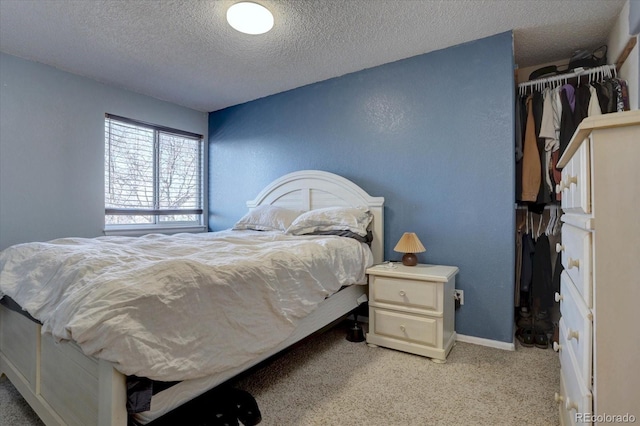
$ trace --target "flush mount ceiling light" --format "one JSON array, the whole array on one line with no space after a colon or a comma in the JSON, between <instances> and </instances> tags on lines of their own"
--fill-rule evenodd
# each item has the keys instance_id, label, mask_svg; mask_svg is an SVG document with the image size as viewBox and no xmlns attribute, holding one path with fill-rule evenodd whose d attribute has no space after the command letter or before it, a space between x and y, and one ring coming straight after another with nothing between
<instances>
[{"instance_id":1,"label":"flush mount ceiling light","mask_svg":"<svg viewBox=\"0 0 640 426\"><path fill-rule=\"evenodd\" d=\"M254 35L268 32L274 26L274 19L272 13L263 6L252 2L240 2L231 6L227 11L227 22L235 29L241 32Z\"/></svg>"}]
</instances>

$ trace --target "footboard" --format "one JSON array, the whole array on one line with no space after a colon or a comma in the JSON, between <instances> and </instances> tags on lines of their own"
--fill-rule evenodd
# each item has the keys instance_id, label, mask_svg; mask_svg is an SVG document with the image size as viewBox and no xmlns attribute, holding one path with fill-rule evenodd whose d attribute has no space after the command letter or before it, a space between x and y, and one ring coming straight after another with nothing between
<instances>
[{"instance_id":1,"label":"footboard","mask_svg":"<svg viewBox=\"0 0 640 426\"><path fill-rule=\"evenodd\" d=\"M49 336L41 336L40 325L15 312L0 305L0 374L5 374L46 425L109 426L127 426L125 377L113 368L110 363L84 355L78 346L72 342L57 343Z\"/></svg>"}]
</instances>

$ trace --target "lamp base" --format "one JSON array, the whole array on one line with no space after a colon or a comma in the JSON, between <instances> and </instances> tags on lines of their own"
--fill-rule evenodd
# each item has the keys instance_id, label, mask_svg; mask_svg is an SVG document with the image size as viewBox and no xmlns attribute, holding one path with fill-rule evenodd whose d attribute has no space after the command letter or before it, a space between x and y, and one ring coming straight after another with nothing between
<instances>
[{"instance_id":1,"label":"lamp base","mask_svg":"<svg viewBox=\"0 0 640 426\"><path fill-rule=\"evenodd\" d=\"M403 255L402 260L403 265L408 266L413 266L417 265L417 257L415 254L411 253L407 253Z\"/></svg>"}]
</instances>

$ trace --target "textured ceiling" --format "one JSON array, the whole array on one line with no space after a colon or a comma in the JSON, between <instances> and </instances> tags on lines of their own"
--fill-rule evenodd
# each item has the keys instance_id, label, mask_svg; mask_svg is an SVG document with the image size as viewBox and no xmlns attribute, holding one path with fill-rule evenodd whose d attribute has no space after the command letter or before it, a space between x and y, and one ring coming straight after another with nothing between
<instances>
[{"instance_id":1,"label":"textured ceiling","mask_svg":"<svg viewBox=\"0 0 640 426\"><path fill-rule=\"evenodd\" d=\"M55 0L0 0L0 50L137 92L203 111L212 111L337 76L514 29L515 59L520 68L565 59L576 49L596 47L604 43L626 0L441 0L253 0L271 9L276 24L271 32L257 36L238 33L225 22L226 8L239 0Z\"/></svg>"}]
</instances>

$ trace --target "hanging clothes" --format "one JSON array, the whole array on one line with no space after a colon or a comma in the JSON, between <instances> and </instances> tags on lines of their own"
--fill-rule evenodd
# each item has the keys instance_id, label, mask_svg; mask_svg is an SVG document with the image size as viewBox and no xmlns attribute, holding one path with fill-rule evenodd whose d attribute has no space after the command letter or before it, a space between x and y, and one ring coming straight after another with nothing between
<instances>
[{"instance_id":1,"label":"hanging clothes","mask_svg":"<svg viewBox=\"0 0 640 426\"><path fill-rule=\"evenodd\" d=\"M522 235L522 252L523 250L522 258L521 273L520 292L529 292L532 281L533 269L533 257L535 253L535 244L531 233L529 232Z\"/></svg>"},{"instance_id":2,"label":"hanging clothes","mask_svg":"<svg viewBox=\"0 0 640 426\"><path fill-rule=\"evenodd\" d=\"M539 137L544 141L544 153L543 172L545 187L545 194L544 203L548 203L555 199L555 186L556 182L553 173L552 157L552 153L559 149L559 141L557 137L554 120L554 92L550 89L546 89L543 93L544 98L543 107L542 119ZM538 202L541 201L539 196Z\"/></svg>"},{"instance_id":3,"label":"hanging clothes","mask_svg":"<svg viewBox=\"0 0 640 426\"><path fill-rule=\"evenodd\" d=\"M562 156L576 129L579 123L576 121L576 117L574 113L575 109L575 90L572 85L567 84L563 86L560 92L560 96L562 108L560 134L560 156Z\"/></svg>"},{"instance_id":4,"label":"hanging clothes","mask_svg":"<svg viewBox=\"0 0 640 426\"><path fill-rule=\"evenodd\" d=\"M545 147L546 143L546 139L540 136L544 109L544 96L542 92L538 91L533 93L533 99L532 103L535 127L536 139L537 148L540 162L540 169L541 177L539 181L539 186L536 197L535 204L544 205L551 201L550 190L546 183L545 175L547 175L548 162L546 160L546 151Z\"/></svg>"},{"instance_id":5,"label":"hanging clothes","mask_svg":"<svg viewBox=\"0 0 640 426\"><path fill-rule=\"evenodd\" d=\"M614 76L615 66L609 65L566 76L561 75L520 84L515 103L515 121L516 201L518 210L515 235L516 257L514 306L519 307L520 319L542 321L541 317L549 318L549 313L558 314L553 295L560 287L560 276L563 269L561 262L561 253L556 253L555 244L560 241L561 224L559 203L562 193L555 190L561 179L561 171L556 167L581 121L585 118L628 109L628 87L625 81ZM533 225L533 217L540 218L535 229ZM542 227L542 219L548 220L546 227Z\"/></svg>"},{"instance_id":6,"label":"hanging clothes","mask_svg":"<svg viewBox=\"0 0 640 426\"><path fill-rule=\"evenodd\" d=\"M560 142L560 150L559 157L564 152L576 128L585 117L627 110L629 109L628 88L627 82L615 76L615 65L607 65L585 70L564 76L563 74L519 84L519 97L522 98L530 88L534 99L534 111L537 111L537 97L534 93L551 90L554 95L552 105L554 112L554 118L559 117L558 136L557 138ZM549 169L547 158L542 161L541 173ZM545 193L536 195L546 200ZM556 201L551 190L551 200ZM545 175L542 180L546 180ZM523 172L523 176L527 174Z\"/></svg>"},{"instance_id":7,"label":"hanging clothes","mask_svg":"<svg viewBox=\"0 0 640 426\"><path fill-rule=\"evenodd\" d=\"M522 194L521 201L535 202L537 198L540 187L541 175L541 171L540 156L538 151L533 106L533 97L529 96L526 101L527 111L527 119L525 127L525 136L523 149L522 180Z\"/></svg>"},{"instance_id":8,"label":"hanging clothes","mask_svg":"<svg viewBox=\"0 0 640 426\"><path fill-rule=\"evenodd\" d=\"M582 120L588 116L588 112L591 95L590 89L588 84L582 84L575 88L575 104L574 119L579 125Z\"/></svg>"},{"instance_id":9,"label":"hanging clothes","mask_svg":"<svg viewBox=\"0 0 640 426\"><path fill-rule=\"evenodd\" d=\"M538 305L540 310L548 310L553 306L554 298L552 283L552 267L549 240L545 233L538 237L535 244L534 254L532 258L532 272L531 285L533 293L533 298L538 300Z\"/></svg>"},{"instance_id":10,"label":"hanging clothes","mask_svg":"<svg viewBox=\"0 0 640 426\"><path fill-rule=\"evenodd\" d=\"M561 127L562 105L560 94L561 88L559 87L553 88L551 93L552 97L553 121L556 137L555 135L554 148L552 151L552 157L550 167L552 171L552 175L554 184L553 188L555 189L561 180L561 172L556 167L557 164L560 157L560 131ZM561 201L562 193L557 191L555 199L557 201Z\"/></svg>"},{"instance_id":11,"label":"hanging clothes","mask_svg":"<svg viewBox=\"0 0 640 426\"><path fill-rule=\"evenodd\" d=\"M621 79L619 80L621 87L622 99L622 103L623 111L629 111L630 109L629 101L628 86L626 81Z\"/></svg>"},{"instance_id":12,"label":"hanging clothes","mask_svg":"<svg viewBox=\"0 0 640 426\"><path fill-rule=\"evenodd\" d=\"M526 100L522 97L517 97L515 104L515 159L516 163L515 198L516 202L521 201L522 187L522 170L523 146L525 131L525 124L527 119Z\"/></svg>"},{"instance_id":13,"label":"hanging clothes","mask_svg":"<svg viewBox=\"0 0 640 426\"><path fill-rule=\"evenodd\" d=\"M600 107L602 114L610 113L609 106L609 99L612 94L611 91L611 87L603 82L594 82L590 84L596 89L597 97Z\"/></svg>"},{"instance_id":14,"label":"hanging clothes","mask_svg":"<svg viewBox=\"0 0 640 426\"><path fill-rule=\"evenodd\" d=\"M590 83L589 88L591 95L588 108L588 116L594 116L601 115L602 113L595 86Z\"/></svg>"}]
</instances>

